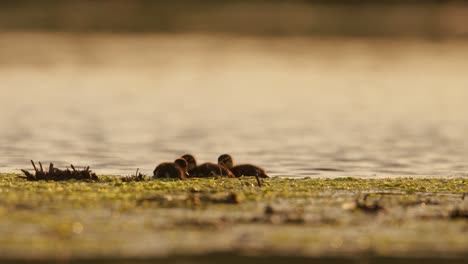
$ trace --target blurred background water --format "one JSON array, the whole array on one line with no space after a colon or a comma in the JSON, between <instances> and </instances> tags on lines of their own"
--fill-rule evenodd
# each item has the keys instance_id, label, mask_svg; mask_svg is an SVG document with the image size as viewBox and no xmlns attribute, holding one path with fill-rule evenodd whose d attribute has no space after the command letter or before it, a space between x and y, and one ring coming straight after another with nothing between
<instances>
[{"instance_id":1,"label":"blurred background water","mask_svg":"<svg viewBox=\"0 0 468 264\"><path fill-rule=\"evenodd\" d=\"M66 166L71 163L82 166L89 165L100 174L132 174L137 167L149 175L157 163L174 159L187 152L193 153L200 161L215 161L219 154L230 152L238 162L250 162L263 166L274 176L303 177L336 177L341 176L386 177L404 176L421 177L468 177L467 107L468 91L468 42L468 10L462 1L347 1L170 1L75 1L1 1L0 10L0 172L19 172L18 168L28 168L30 159Z\"/></svg>"}]
</instances>

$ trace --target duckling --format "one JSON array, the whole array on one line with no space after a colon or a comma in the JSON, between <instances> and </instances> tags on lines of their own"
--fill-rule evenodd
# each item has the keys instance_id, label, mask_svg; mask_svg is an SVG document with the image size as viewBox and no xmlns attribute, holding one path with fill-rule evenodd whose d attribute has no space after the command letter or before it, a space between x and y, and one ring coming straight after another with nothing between
<instances>
[{"instance_id":1,"label":"duckling","mask_svg":"<svg viewBox=\"0 0 468 264\"><path fill-rule=\"evenodd\" d=\"M207 162L209 163L204 163L196 167L193 172L193 177L203 177L220 176L232 178L236 178L234 174L227 168L223 166L217 164L211 163Z\"/></svg>"},{"instance_id":2,"label":"duckling","mask_svg":"<svg viewBox=\"0 0 468 264\"><path fill-rule=\"evenodd\" d=\"M257 176L263 178L269 178L269 176L267 175L265 170L257 166L249 164L245 164L234 166L234 163L232 157L228 154L224 154L218 157L218 164L227 168L237 177L244 176Z\"/></svg>"},{"instance_id":3,"label":"duckling","mask_svg":"<svg viewBox=\"0 0 468 264\"><path fill-rule=\"evenodd\" d=\"M188 175L187 168L187 161L183 159L179 158L172 162L165 162L160 164L154 169L153 173L153 177L154 179L159 178L171 178L186 179Z\"/></svg>"},{"instance_id":4,"label":"duckling","mask_svg":"<svg viewBox=\"0 0 468 264\"><path fill-rule=\"evenodd\" d=\"M187 170L188 170L188 174L191 176L195 174L197 166L197 162L193 155L189 154L184 154L186 155L181 156L181 158L186 160L188 165Z\"/></svg>"},{"instance_id":5,"label":"duckling","mask_svg":"<svg viewBox=\"0 0 468 264\"><path fill-rule=\"evenodd\" d=\"M190 177L205 177L218 176L216 175L222 176L226 176L231 178L235 178L235 177L231 172L230 170L217 164L211 163L204 163L198 166L196 160L193 155L189 154L186 154L181 157L187 161L188 165L188 173Z\"/></svg>"}]
</instances>

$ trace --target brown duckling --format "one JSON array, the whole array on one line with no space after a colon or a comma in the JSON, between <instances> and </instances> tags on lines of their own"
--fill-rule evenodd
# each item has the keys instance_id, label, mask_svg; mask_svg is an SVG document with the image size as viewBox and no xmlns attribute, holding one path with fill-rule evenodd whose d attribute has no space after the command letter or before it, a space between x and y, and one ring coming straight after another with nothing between
<instances>
[{"instance_id":1,"label":"brown duckling","mask_svg":"<svg viewBox=\"0 0 468 264\"><path fill-rule=\"evenodd\" d=\"M195 174L197 166L197 162L193 155L189 154L186 154L180 157L184 159L187 161L188 167L187 166L188 174L191 176Z\"/></svg>"},{"instance_id":2,"label":"brown duckling","mask_svg":"<svg viewBox=\"0 0 468 264\"><path fill-rule=\"evenodd\" d=\"M188 174L187 170L188 164L187 166L187 161L181 158L177 158L174 162L165 162L160 164L154 169L153 173L153 177L154 179L159 178L170 178L187 179Z\"/></svg>"},{"instance_id":3,"label":"brown duckling","mask_svg":"<svg viewBox=\"0 0 468 264\"><path fill-rule=\"evenodd\" d=\"M187 161L188 167L188 173L190 177L202 177L221 176L233 178L235 178L235 177L231 172L230 170L217 164L211 163L204 163L198 166L196 160L193 155L189 154L186 154L181 157Z\"/></svg>"},{"instance_id":4,"label":"brown duckling","mask_svg":"<svg viewBox=\"0 0 468 264\"><path fill-rule=\"evenodd\" d=\"M213 163L211 163L207 162L209 163L204 163L196 167L196 168L193 172L193 177L205 177L220 176L232 178L236 178L234 174L227 168L223 166Z\"/></svg>"},{"instance_id":5,"label":"brown duckling","mask_svg":"<svg viewBox=\"0 0 468 264\"><path fill-rule=\"evenodd\" d=\"M232 157L228 154L224 154L218 157L218 164L227 168L237 177L244 176L257 176L263 178L269 178L269 176L267 175L265 170L257 166L249 164L243 164L234 166L234 163Z\"/></svg>"}]
</instances>

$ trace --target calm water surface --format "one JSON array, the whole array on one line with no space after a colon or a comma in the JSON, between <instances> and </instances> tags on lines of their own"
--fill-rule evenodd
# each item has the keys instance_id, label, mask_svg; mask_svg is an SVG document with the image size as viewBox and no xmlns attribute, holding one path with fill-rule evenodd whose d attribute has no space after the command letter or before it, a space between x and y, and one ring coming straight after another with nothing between
<instances>
[{"instance_id":1,"label":"calm water surface","mask_svg":"<svg viewBox=\"0 0 468 264\"><path fill-rule=\"evenodd\" d=\"M30 168L29 159L65 166L71 163L82 166L89 165L100 174L130 175L137 168L150 175L156 163L173 159L187 152L195 154L199 161L215 161L218 155L228 151L239 162L251 162L263 166L274 176L302 177L306 176L321 177L356 176L365 177L411 176L416 177L468 177L468 43L452 41L443 42L366 40L265 39L191 35L149 35L141 36L41 34L2 33L0 39L0 172L19 172L19 168Z\"/></svg>"}]
</instances>

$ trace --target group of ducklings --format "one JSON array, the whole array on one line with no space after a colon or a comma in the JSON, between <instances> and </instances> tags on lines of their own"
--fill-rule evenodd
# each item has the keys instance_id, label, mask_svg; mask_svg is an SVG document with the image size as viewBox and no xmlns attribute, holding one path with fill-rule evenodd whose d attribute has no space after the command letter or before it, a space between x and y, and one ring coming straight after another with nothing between
<instances>
[{"instance_id":1,"label":"group of ducklings","mask_svg":"<svg viewBox=\"0 0 468 264\"><path fill-rule=\"evenodd\" d=\"M193 177L199 177L197 178L206 177L219 176L224 177L235 178L243 176L254 176L264 178L269 178L265 170L257 166L249 164L235 165L232 158L229 154L224 154L219 156L217 164L208 162L198 165L194 156L190 154L186 154L172 162L165 162L158 165L153 172L153 178L172 178L185 179Z\"/></svg>"}]
</instances>

